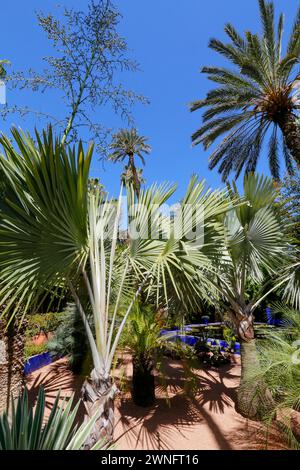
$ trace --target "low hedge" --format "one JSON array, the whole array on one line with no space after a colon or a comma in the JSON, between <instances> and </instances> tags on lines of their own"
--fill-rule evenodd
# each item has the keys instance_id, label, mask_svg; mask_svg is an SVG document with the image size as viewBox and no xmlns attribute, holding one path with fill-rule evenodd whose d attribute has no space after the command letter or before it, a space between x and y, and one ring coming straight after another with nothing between
<instances>
[{"instance_id":1,"label":"low hedge","mask_svg":"<svg viewBox=\"0 0 300 470\"><path fill-rule=\"evenodd\" d=\"M63 321L65 317L65 312L50 312L46 313L38 313L28 316L28 323L26 331L26 338L32 338L37 335L42 331L46 333L53 332L57 330L57 329Z\"/></svg>"},{"instance_id":2,"label":"low hedge","mask_svg":"<svg viewBox=\"0 0 300 470\"><path fill-rule=\"evenodd\" d=\"M46 333L55 332L65 319L65 312L50 312L46 313L38 313L28 316L28 321L25 335L24 358L26 360L31 357L35 355L43 353L47 350L47 341L43 344L34 344L33 341L34 336L38 335L42 330Z\"/></svg>"},{"instance_id":3,"label":"low hedge","mask_svg":"<svg viewBox=\"0 0 300 470\"><path fill-rule=\"evenodd\" d=\"M33 343L32 340L27 340L24 347L24 360L26 361L31 357L46 352L47 348L47 343L41 344L38 345Z\"/></svg>"}]
</instances>

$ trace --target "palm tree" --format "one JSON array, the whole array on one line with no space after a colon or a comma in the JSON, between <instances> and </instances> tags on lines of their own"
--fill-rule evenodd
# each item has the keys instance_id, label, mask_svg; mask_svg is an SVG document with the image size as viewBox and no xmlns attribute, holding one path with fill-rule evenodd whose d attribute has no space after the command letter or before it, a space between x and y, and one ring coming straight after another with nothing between
<instances>
[{"instance_id":1,"label":"palm tree","mask_svg":"<svg viewBox=\"0 0 300 470\"><path fill-rule=\"evenodd\" d=\"M281 13L276 29L274 23L274 7L273 2L268 3L264 0L259 0L259 6L263 32L261 36L247 31L243 39L231 24L226 24L225 31L231 42L228 44L216 39L210 40L209 47L226 58L236 68L204 67L201 72L208 74L208 78L220 86L209 91L205 99L196 101L191 104L191 111L207 108L203 115L203 125L191 136L194 146L202 142L206 150L220 137L224 137L209 158L209 168L212 169L218 165L218 170L225 181L232 170L237 178L243 169L247 172L255 171L265 137L269 138L268 151L269 166L273 177L279 180L279 135L282 135L281 144L287 170L292 173L292 160L300 165L300 135L297 122L299 115L299 102L298 95L300 75L297 68L300 54L300 8L287 45L286 53L282 54L282 45L284 17Z\"/></svg>"},{"instance_id":2,"label":"palm tree","mask_svg":"<svg viewBox=\"0 0 300 470\"><path fill-rule=\"evenodd\" d=\"M174 333L160 335L161 327L159 323L155 309L151 304L144 304L138 301L130 317L121 339L121 345L129 349L132 355L133 370L132 379L132 386L131 390L133 402L137 405L143 407L152 406L155 401L155 378L153 374L154 369L158 362L158 359L167 343L172 338L174 338ZM173 343L169 343L171 348Z\"/></svg>"},{"instance_id":3,"label":"palm tree","mask_svg":"<svg viewBox=\"0 0 300 470\"><path fill-rule=\"evenodd\" d=\"M271 179L249 173L244 180L244 198L248 203L236 207L222 218L224 229L224 258L219 266L218 279L221 295L225 301L229 313L236 327L241 345L241 382L238 392L238 409L241 414L253 419L260 418L263 412L264 406L268 406L268 395L263 384L253 381L252 388L248 386L249 376L253 367L259 368L259 363L254 335L254 313L259 304L271 291L288 282L284 277L278 281L278 274L281 270L290 260L290 250L279 208L274 203L278 195ZM249 298L247 294L247 287L250 282L258 287L255 298ZM240 196L234 183L229 188L229 194L235 199ZM271 283L272 277L277 280L275 284ZM247 387L243 386L247 383Z\"/></svg>"},{"instance_id":4,"label":"palm tree","mask_svg":"<svg viewBox=\"0 0 300 470\"><path fill-rule=\"evenodd\" d=\"M9 324L4 318L0 322L0 344L2 352L1 356L0 385L0 413L8 407L10 396L18 396L23 385L24 376L23 371L24 343L24 323L21 329L15 320ZM2 199L5 197L6 189L5 177L2 171L0 173L0 205ZM4 59L0 61L0 80L4 79L7 73L5 67L11 63L8 60ZM2 304L0 310L4 310Z\"/></svg>"},{"instance_id":5,"label":"palm tree","mask_svg":"<svg viewBox=\"0 0 300 470\"><path fill-rule=\"evenodd\" d=\"M145 162L143 154L150 154L151 148L147 143L147 138L138 135L137 129L133 128L129 130L122 129L117 133L113 135L113 139L110 148L112 151L108 158L114 162L122 162L126 159L128 159L128 163L125 167L125 171L122 175L123 182L130 182L132 183L137 195L139 195L142 181L142 170L136 168L134 158L136 154L139 158L144 166Z\"/></svg>"},{"instance_id":6,"label":"palm tree","mask_svg":"<svg viewBox=\"0 0 300 470\"><path fill-rule=\"evenodd\" d=\"M299 310L300 310L300 260L299 262L300 257L300 253L298 248L294 248L294 253L293 262L288 265L283 271L281 276L282 282L284 286L283 297L286 302L290 305Z\"/></svg>"},{"instance_id":7,"label":"palm tree","mask_svg":"<svg viewBox=\"0 0 300 470\"><path fill-rule=\"evenodd\" d=\"M15 312L22 302L24 315L36 305L44 292L51 292L58 286L68 286L83 322L92 356L93 368L83 387L83 398L89 418L100 410L94 429L86 445L90 447L102 437L112 438L114 423L114 400L117 390L111 373L112 365L122 332L132 309L142 290L144 296L154 295L158 304L168 304L167 284L171 283L175 292L186 303L194 297L207 297L210 289L209 273L215 272L212 260L217 257L222 238L216 218L230 207L230 203L221 191L204 191L204 183L192 178L181 204L183 210L170 219L161 210L162 205L173 195L176 187L167 185L153 185L141 193L137 204L133 187L127 189L128 241L118 250L118 229L122 197L122 186L118 202L104 197L102 192L90 192L88 186L88 176L92 153L92 146L85 153L81 144L76 149L66 149L58 140L53 138L51 129L41 137L36 133L37 145L30 136L13 129L12 133L19 150L14 148L10 140L3 135L0 140L5 152L0 158L0 167L5 172L12 195L3 201L1 210L0 233L0 302L8 301L3 316L13 304ZM118 318L119 306L126 304L125 314L119 323ZM182 212L185 219L179 232ZM93 318L92 325L89 320L90 312Z\"/></svg>"},{"instance_id":8,"label":"palm tree","mask_svg":"<svg viewBox=\"0 0 300 470\"><path fill-rule=\"evenodd\" d=\"M140 305L137 304L130 318L127 327L121 340L123 345L129 348L132 354L133 369L132 384L132 394L133 402L139 406L152 406L155 401L155 384L153 372L155 365L155 353L160 345L160 340L164 338L160 336L160 327L156 321L154 309L150 306Z\"/></svg>"}]
</instances>

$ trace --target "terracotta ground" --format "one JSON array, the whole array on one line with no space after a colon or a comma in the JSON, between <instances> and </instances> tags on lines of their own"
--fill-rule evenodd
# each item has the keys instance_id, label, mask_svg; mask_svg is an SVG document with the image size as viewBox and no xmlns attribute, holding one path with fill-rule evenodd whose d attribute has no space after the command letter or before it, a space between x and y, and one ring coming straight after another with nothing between
<instances>
[{"instance_id":1,"label":"terracotta ground","mask_svg":"<svg viewBox=\"0 0 300 470\"><path fill-rule=\"evenodd\" d=\"M266 449L265 429L261 425L242 418L235 410L234 403L240 376L240 365L236 363L216 369L209 368L195 371L196 375L196 394L189 396L184 392L184 386L187 382L181 362L175 360L167 359L165 366L167 389L170 400L166 401L166 388L158 385L156 390L157 402L153 408L146 409L135 406L132 402L129 393L122 392L116 400L116 421L115 436L116 448L121 450L134 449L156 450L160 449L189 450L195 450ZM64 360L60 360L31 374L28 378L28 384L31 399L34 401L39 384L44 384L47 396L47 405L49 411L57 390L61 389L62 395L67 396L75 392L76 397L80 397L81 378L72 374L68 369L68 363ZM281 449L285 448L277 431L271 430L267 446L268 449ZM122 375L130 376L131 370L131 362L126 356L122 364L117 370L118 381Z\"/></svg>"}]
</instances>

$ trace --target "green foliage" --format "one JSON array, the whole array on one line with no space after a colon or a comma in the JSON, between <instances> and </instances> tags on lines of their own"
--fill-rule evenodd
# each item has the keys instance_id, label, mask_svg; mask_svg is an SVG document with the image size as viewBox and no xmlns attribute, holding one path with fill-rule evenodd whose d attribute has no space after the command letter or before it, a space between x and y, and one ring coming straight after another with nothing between
<instances>
[{"instance_id":1,"label":"green foliage","mask_svg":"<svg viewBox=\"0 0 300 470\"><path fill-rule=\"evenodd\" d=\"M197 383L193 368L195 365L195 354L193 349L179 341L174 340L174 333L168 333L160 336L161 327L156 313L153 306L144 304L137 302L121 338L121 346L130 349L132 355L134 368L134 375L139 374L145 381L144 386L146 391L147 383L147 379L155 367L159 372L159 380L166 393L166 399L168 403L168 396L164 357L171 357L182 361L185 377L184 389L187 394L195 392ZM132 388L135 389L143 386L142 382L140 382ZM150 386L148 393L152 390Z\"/></svg>"},{"instance_id":2,"label":"green foliage","mask_svg":"<svg viewBox=\"0 0 300 470\"><path fill-rule=\"evenodd\" d=\"M74 304L69 304L64 311L63 320L59 326L51 340L47 344L47 349L52 355L60 357L63 356L68 356L70 366L74 373L81 373L84 361L87 359L88 353L88 345L84 325L82 319L78 310ZM91 357L90 359L90 367L91 365Z\"/></svg>"},{"instance_id":3,"label":"green foliage","mask_svg":"<svg viewBox=\"0 0 300 470\"><path fill-rule=\"evenodd\" d=\"M275 407L272 412L265 416L266 421L271 424L272 420L276 417L281 420L282 428L291 445L296 448L300 449L299 437L294 434L294 429L289 416L289 411L295 410L300 412L300 375L299 352L300 324L300 312L289 307L284 304L277 303L272 306L272 310L276 313L282 313L285 328L275 329L269 329L268 333L266 332L263 340L258 343L260 361L261 366L260 370L253 370L249 380L252 382L258 379L263 379L272 393L275 403Z\"/></svg>"},{"instance_id":4,"label":"green foliage","mask_svg":"<svg viewBox=\"0 0 300 470\"><path fill-rule=\"evenodd\" d=\"M226 326L224 327L223 328L223 338L228 344L229 349L232 350L236 341L237 340L234 332L233 329L227 326Z\"/></svg>"},{"instance_id":5,"label":"green foliage","mask_svg":"<svg viewBox=\"0 0 300 470\"><path fill-rule=\"evenodd\" d=\"M23 316L31 308L38 306L46 291L50 293L60 286L65 285L66 279L72 272L75 266L83 264L87 257L87 229L88 175L92 153L92 145L85 154L80 143L76 149L67 150L53 136L51 127L41 136L36 132L36 144L31 137L15 129L11 130L18 150L12 147L11 141L3 135L0 140L6 155L0 155L0 169L4 172L9 190L9 195L1 204L2 213L3 245L0 255L0 263L8 260L14 252L16 264L8 263L1 270L2 287L0 293L2 299L10 295L9 291L14 290L15 295L11 297L4 310L3 315L14 305L14 313L22 302ZM7 279L23 272L23 262L31 266L31 275L25 270L23 279L17 287ZM18 222L11 223L18 213ZM64 243L68 246L65 250L61 247ZM18 233L22 232L22 244Z\"/></svg>"},{"instance_id":6,"label":"green foliage","mask_svg":"<svg viewBox=\"0 0 300 470\"><path fill-rule=\"evenodd\" d=\"M230 363L234 345L236 341L235 334L231 328L227 326L212 327L208 326L202 327L198 330L199 339L194 348L195 353L201 363L208 364L214 366L221 366L219 365ZM221 338L229 343L227 348L222 348L220 344ZM214 338L215 345L212 341L208 338Z\"/></svg>"},{"instance_id":7,"label":"green foliage","mask_svg":"<svg viewBox=\"0 0 300 470\"><path fill-rule=\"evenodd\" d=\"M37 344L33 343L31 339L27 339L25 342L24 349L24 357L25 361L29 359L31 357L36 355L41 354L47 351L48 350L47 343L39 344Z\"/></svg>"},{"instance_id":8,"label":"green foliage","mask_svg":"<svg viewBox=\"0 0 300 470\"><path fill-rule=\"evenodd\" d=\"M159 336L160 328L156 320L156 316L152 306L142 305L137 302L134 310L129 318L128 324L124 332L122 340L122 345L130 348L135 362L137 366L143 369L152 368L154 360L154 354L162 344L162 337Z\"/></svg>"},{"instance_id":9,"label":"green foliage","mask_svg":"<svg viewBox=\"0 0 300 470\"><path fill-rule=\"evenodd\" d=\"M7 73L5 67L5 65L10 65L10 62L8 60L4 59L0 60L0 79L2 79L6 77Z\"/></svg>"},{"instance_id":10,"label":"green foliage","mask_svg":"<svg viewBox=\"0 0 300 470\"><path fill-rule=\"evenodd\" d=\"M243 38L230 23L225 25L225 33L229 39L228 43L215 39L210 40L209 47L227 60L231 67L212 66L202 67L202 72L208 75L208 79L219 85L207 93L206 98L191 103L191 111L206 108L203 114L203 125L191 136L194 146L202 142L206 150L215 142L223 138L209 157L209 169L217 167L225 182L232 170L237 178L243 170L247 173L255 171L259 157L264 147L264 141L268 138L268 160L271 173L275 179L279 179L279 151L280 145L288 172L293 172L293 159L299 164L300 140L297 120L299 116L297 100L293 98L298 85L298 66L300 50L300 15L299 10L288 41L285 54L282 54L282 38L284 18L281 14L277 25L275 25L274 8L273 2L258 0L263 34L256 34L246 31ZM282 139L278 139L281 133Z\"/></svg>"},{"instance_id":11,"label":"green foliage","mask_svg":"<svg viewBox=\"0 0 300 470\"><path fill-rule=\"evenodd\" d=\"M128 160L121 178L122 182L125 184L131 183L138 195L139 194L141 185L144 181L142 175L142 170L136 167L134 157L138 156L144 166L145 164L144 154L148 155L152 149L147 143L148 139L143 136L139 136L136 129L133 128L129 130L122 129L117 133L113 135L113 139L110 145L110 149L112 152L108 158L113 162L122 162L126 159Z\"/></svg>"},{"instance_id":12,"label":"green foliage","mask_svg":"<svg viewBox=\"0 0 300 470\"><path fill-rule=\"evenodd\" d=\"M28 107L6 106L0 110L2 116L6 117L9 112L18 112L22 117L28 113L35 113L38 117L59 127L63 134L62 143L79 141L78 133L80 129L85 128L89 134L89 140L95 140L98 152L106 153L108 136L110 132L104 123L94 122L95 109L108 105L124 119L128 122L132 122L131 108L137 102L148 103L145 98L124 87L120 80L121 72L125 70L133 72L138 70L138 64L128 57L129 52L125 39L118 33L118 26L121 19L121 15L111 0L89 0L84 10L64 7L58 12L57 16L52 13L37 12L37 21L53 47L53 55L49 54L44 60L46 64L42 72L36 72L31 68L27 71L12 72L7 78L8 84L15 88L40 92L41 96L46 91L56 89L60 95L60 102L66 104L63 119L47 114L47 110L43 112L35 111Z\"/></svg>"},{"instance_id":13,"label":"green foliage","mask_svg":"<svg viewBox=\"0 0 300 470\"><path fill-rule=\"evenodd\" d=\"M284 208L285 210L286 222L289 232L294 243L300 244L300 170L298 169L294 175L286 175L282 182L281 189L281 194L283 199L286 203Z\"/></svg>"},{"instance_id":14,"label":"green foliage","mask_svg":"<svg viewBox=\"0 0 300 470\"><path fill-rule=\"evenodd\" d=\"M37 401L34 407L28 403L28 394L26 389L16 402L12 401L12 409L10 418L5 411L0 418L0 450L81 450L98 417L97 413L88 423L81 424L80 428L75 424L80 401L73 407L74 398L73 397L66 403L59 405L60 394L58 394L52 407L50 415L45 424L45 418L46 402L44 389L41 387L38 394ZM94 450L104 447L104 442L99 442L94 446Z\"/></svg>"},{"instance_id":15,"label":"green foliage","mask_svg":"<svg viewBox=\"0 0 300 470\"><path fill-rule=\"evenodd\" d=\"M42 331L46 333L46 334L55 332L64 320L65 314L64 312L50 312L46 313L38 313L29 315L27 321L26 337L31 338L38 334Z\"/></svg>"},{"instance_id":16,"label":"green foliage","mask_svg":"<svg viewBox=\"0 0 300 470\"><path fill-rule=\"evenodd\" d=\"M282 268L290 262L291 252L288 238L285 234L283 220L278 209L274 204L278 194L271 179L249 173L244 180L244 196L246 203L235 207L222 218L225 232L224 237L225 252L227 256L219 266L219 280L224 300L235 315L251 315L271 286L270 279L278 276L278 265ZM232 186L228 185L230 197L236 198L240 195L234 182Z\"/></svg>"},{"instance_id":17,"label":"green foliage","mask_svg":"<svg viewBox=\"0 0 300 470\"><path fill-rule=\"evenodd\" d=\"M182 211L191 215L189 223L181 224L180 212L170 219L162 213L161 207L175 192L175 185L154 185L141 192L138 201L133 186L127 186L128 239L120 251L117 244L122 195L122 188L117 202L103 197L102 193L89 191L88 181L92 152L92 146L85 152L81 144L71 149L67 148L54 138L51 129L41 137L36 133L36 145L31 137L13 129L13 135L17 150L4 135L0 140L6 153L0 157L0 167L5 173L12 195L1 202L0 265L1 281L0 300L10 297L3 316L13 304L15 313L19 305L24 305L23 314L45 293L64 287L69 289L82 318L92 353L94 368L97 374L109 375L120 336L132 307L142 290L146 297L155 298L155 305L168 304L168 286L187 305L202 296L207 297L212 288L208 273L215 273L216 268L213 263L221 253L222 230L217 221L218 216L232 207L232 201L227 199L223 191L205 190L205 182L199 182L196 176L192 177L181 202ZM124 302L125 297L127 307L123 320L118 324L118 309ZM91 309L93 313L93 323L88 318ZM108 233L103 233L102 227L108 227ZM177 234L176 227L181 225L181 231Z\"/></svg>"},{"instance_id":18,"label":"green foliage","mask_svg":"<svg viewBox=\"0 0 300 470\"><path fill-rule=\"evenodd\" d=\"M40 313L28 315L26 324L25 339L24 352L24 356L25 360L35 355L40 354L48 350L48 347L46 342L42 344L36 344L32 341L35 336L42 332L46 334L50 333L54 333L65 320L65 316L64 312L50 312L46 313Z\"/></svg>"},{"instance_id":19,"label":"green foliage","mask_svg":"<svg viewBox=\"0 0 300 470\"><path fill-rule=\"evenodd\" d=\"M103 197L107 195L103 185L101 184L99 179L97 178L89 178L88 181L88 188L91 193L96 194L101 194Z\"/></svg>"}]
</instances>

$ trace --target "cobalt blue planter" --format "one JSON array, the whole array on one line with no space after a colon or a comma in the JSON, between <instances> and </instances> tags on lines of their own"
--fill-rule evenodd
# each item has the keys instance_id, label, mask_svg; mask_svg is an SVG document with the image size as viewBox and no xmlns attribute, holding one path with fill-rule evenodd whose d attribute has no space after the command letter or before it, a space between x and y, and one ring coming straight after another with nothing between
<instances>
[{"instance_id":1,"label":"cobalt blue planter","mask_svg":"<svg viewBox=\"0 0 300 470\"><path fill-rule=\"evenodd\" d=\"M44 352L44 353L36 355L31 357L25 362L24 367L24 374L27 375L53 362L53 358L49 352Z\"/></svg>"},{"instance_id":2,"label":"cobalt blue planter","mask_svg":"<svg viewBox=\"0 0 300 470\"><path fill-rule=\"evenodd\" d=\"M199 339L199 337L197 336L192 335L180 334L179 333L177 329L163 329L160 331L160 335L171 334L169 333L174 333L173 337L168 340L170 341L174 341L177 339L181 341L183 343L188 345L192 347L195 346ZM212 338L208 338L206 343L210 343L213 347L218 345L221 347L221 351L229 347L228 343L224 340L220 340ZM236 354L240 354L240 343L236 342L234 345L234 353ZM183 328L186 332L187 328L187 327Z\"/></svg>"},{"instance_id":3,"label":"cobalt blue planter","mask_svg":"<svg viewBox=\"0 0 300 470\"><path fill-rule=\"evenodd\" d=\"M197 342L199 338L191 335L178 335L177 338L182 342L189 345L190 346L194 346Z\"/></svg>"}]
</instances>

